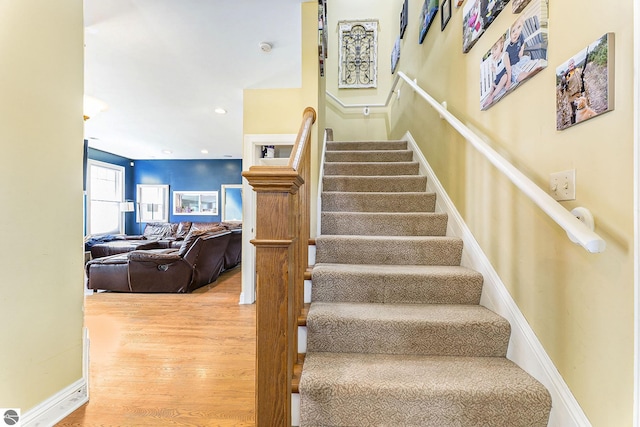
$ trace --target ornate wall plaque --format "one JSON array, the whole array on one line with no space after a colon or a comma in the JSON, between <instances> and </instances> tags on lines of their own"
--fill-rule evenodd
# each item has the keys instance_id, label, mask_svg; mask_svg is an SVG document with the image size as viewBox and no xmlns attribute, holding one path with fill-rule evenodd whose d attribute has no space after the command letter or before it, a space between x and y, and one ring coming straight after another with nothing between
<instances>
[{"instance_id":1,"label":"ornate wall plaque","mask_svg":"<svg viewBox=\"0 0 640 427\"><path fill-rule=\"evenodd\" d=\"M375 88L377 84L377 21L341 21L339 24L339 43L340 49L339 72L339 88Z\"/></svg>"}]
</instances>

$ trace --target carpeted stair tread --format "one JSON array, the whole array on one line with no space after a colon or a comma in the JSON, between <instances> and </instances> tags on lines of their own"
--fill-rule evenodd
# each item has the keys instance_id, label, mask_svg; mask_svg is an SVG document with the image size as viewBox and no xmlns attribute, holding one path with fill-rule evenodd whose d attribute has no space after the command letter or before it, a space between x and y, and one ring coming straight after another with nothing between
<instances>
[{"instance_id":1,"label":"carpeted stair tread","mask_svg":"<svg viewBox=\"0 0 640 427\"><path fill-rule=\"evenodd\" d=\"M398 213L356 212L323 212L321 219L321 234L326 235L334 234L341 235L364 235L411 236L445 236L448 216L443 213L424 213L420 212Z\"/></svg>"},{"instance_id":2,"label":"carpeted stair tread","mask_svg":"<svg viewBox=\"0 0 640 427\"><path fill-rule=\"evenodd\" d=\"M361 192L411 192L426 191L426 186L427 180L426 176L416 175L384 176L345 176L335 175L333 176L324 176L323 181L323 191Z\"/></svg>"},{"instance_id":3,"label":"carpeted stair tread","mask_svg":"<svg viewBox=\"0 0 640 427\"><path fill-rule=\"evenodd\" d=\"M506 358L427 356L333 353L308 353L300 381L301 399L301 427L362 426L465 427L478 426L511 427L546 427L551 404L549 393L542 385Z\"/></svg>"},{"instance_id":4,"label":"carpeted stair tread","mask_svg":"<svg viewBox=\"0 0 640 427\"><path fill-rule=\"evenodd\" d=\"M322 212L329 212L343 211L354 212L432 212L435 210L436 198L435 193L417 192L335 192L322 192Z\"/></svg>"},{"instance_id":5,"label":"carpeted stair tread","mask_svg":"<svg viewBox=\"0 0 640 427\"><path fill-rule=\"evenodd\" d=\"M395 140L390 140L388 141L329 141L326 145L326 151L346 150L350 151L359 150L369 151L374 150L407 150L407 141Z\"/></svg>"},{"instance_id":6,"label":"carpeted stair tread","mask_svg":"<svg viewBox=\"0 0 640 427\"><path fill-rule=\"evenodd\" d=\"M330 163L325 163L324 172L325 176L337 175L370 176L412 175L418 175L419 171L419 164L416 162L332 162Z\"/></svg>"},{"instance_id":7,"label":"carpeted stair tread","mask_svg":"<svg viewBox=\"0 0 640 427\"><path fill-rule=\"evenodd\" d=\"M462 240L455 237L427 236L356 236L334 235L321 235L316 238L316 263L372 264L413 265L460 265L462 250Z\"/></svg>"},{"instance_id":8,"label":"carpeted stair tread","mask_svg":"<svg viewBox=\"0 0 640 427\"><path fill-rule=\"evenodd\" d=\"M413 160L413 152L410 150L338 150L334 151L326 151L325 156L325 164L332 162L379 162L383 161L394 162L409 162Z\"/></svg>"},{"instance_id":9,"label":"carpeted stair tread","mask_svg":"<svg viewBox=\"0 0 640 427\"><path fill-rule=\"evenodd\" d=\"M460 266L463 244L460 238L446 236L447 216L436 212L436 195L427 191L427 178L421 174L406 141L339 141L327 143L322 181L320 235L316 236L315 264L311 273L311 300L305 320L306 354L299 385L301 426L310 427L404 426L427 427L547 427L551 405L549 393L543 385L506 358L510 334L509 321L480 305L483 282L481 273Z\"/></svg>"},{"instance_id":10,"label":"carpeted stair tread","mask_svg":"<svg viewBox=\"0 0 640 427\"><path fill-rule=\"evenodd\" d=\"M401 303L434 304L479 304L482 290L483 278L479 272L460 266L376 265L360 264L315 264L312 273L312 301L339 302Z\"/></svg>"},{"instance_id":11,"label":"carpeted stair tread","mask_svg":"<svg viewBox=\"0 0 640 427\"><path fill-rule=\"evenodd\" d=\"M313 302L310 307L307 317L307 352L408 354L458 356L495 357L506 356L510 333L510 325L505 319L479 305L401 304Z\"/></svg>"}]
</instances>

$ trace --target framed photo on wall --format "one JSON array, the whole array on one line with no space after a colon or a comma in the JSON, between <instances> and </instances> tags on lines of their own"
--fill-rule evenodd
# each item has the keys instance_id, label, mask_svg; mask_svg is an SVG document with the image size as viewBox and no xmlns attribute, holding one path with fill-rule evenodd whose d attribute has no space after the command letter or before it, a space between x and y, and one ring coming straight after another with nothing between
<instances>
[{"instance_id":1,"label":"framed photo on wall","mask_svg":"<svg viewBox=\"0 0 640 427\"><path fill-rule=\"evenodd\" d=\"M546 0L531 0L530 5L494 43L482 58L480 68L480 104L481 110L486 110L542 70L547 67L548 25L548 9Z\"/></svg>"},{"instance_id":2,"label":"framed photo on wall","mask_svg":"<svg viewBox=\"0 0 640 427\"><path fill-rule=\"evenodd\" d=\"M405 0L403 4L403 5L400 17L400 39L403 39L405 31L408 24L408 0Z\"/></svg>"},{"instance_id":3,"label":"framed photo on wall","mask_svg":"<svg viewBox=\"0 0 640 427\"><path fill-rule=\"evenodd\" d=\"M614 109L614 33L607 33L573 56L556 68L556 112L557 130L563 130Z\"/></svg>"},{"instance_id":4,"label":"framed photo on wall","mask_svg":"<svg viewBox=\"0 0 640 427\"><path fill-rule=\"evenodd\" d=\"M467 0L463 10L463 53L467 53L506 6L509 0Z\"/></svg>"},{"instance_id":5,"label":"framed photo on wall","mask_svg":"<svg viewBox=\"0 0 640 427\"><path fill-rule=\"evenodd\" d=\"M419 43L422 44L431 25L438 11L439 4L438 0L425 0L422 9L420 19L420 24Z\"/></svg>"},{"instance_id":6,"label":"framed photo on wall","mask_svg":"<svg viewBox=\"0 0 640 427\"><path fill-rule=\"evenodd\" d=\"M395 73L399 61L400 55L400 37L398 37L394 45L391 56L391 74Z\"/></svg>"},{"instance_id":7,"label":"framed photo on wall","mask_svg":"<svg viewBox=\"0 0 640 427\"><path fill-rule=\"evenodd\" d=\"M515 15L515 13L519 13L528 5L531 0L513 0L512 7L512 11Z\"/></svg>"},{"instance_id":8,"label":"framed photo on wall","mask_svg":"<svg viewBox=\"0 0 640 427\"><path fill-rule=\"evenodd\" d=\"M441 7L441 31L443 31L450 19L452 14L452 6L451 1L453 0L443 0Z\"/></svg>"}]
</instances>

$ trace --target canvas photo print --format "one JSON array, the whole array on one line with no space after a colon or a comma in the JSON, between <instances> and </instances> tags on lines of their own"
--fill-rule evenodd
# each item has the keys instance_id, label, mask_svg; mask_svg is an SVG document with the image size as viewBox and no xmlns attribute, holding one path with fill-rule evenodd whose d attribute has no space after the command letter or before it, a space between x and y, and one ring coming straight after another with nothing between
<instances>
[{"instance_id":1,"label":"canvas photo print","mask_svg":"<svg viewBox=\"0 0 640 427\"><path fill-rule=\"evenodd\" d=\"M473 46L484 32L491 24L508 3L510 0L468 0L463 9L463 52L467 53Z\"/></svg>"},{"instance_id":2,"label":"canvas photo print","mask_svg":"<svg viewBox=\"0 0 640 427\"><path fill-rule=\"evenodd\" d=\"M421 11L420 20L420 24L419 43L422 44L439 8L439 4L438 0L425 0Z\"/></svg>"},{"instance_id":3,"label":"canvas photo print","mask_svg":"<svg viewBox=\"0 0 640 427\"><path fill-rule=\"evenodd\" d=\"M532 0L530 6L522 13L499 39L495 41L491 48L482 58L480 68L480 104L481 110L486 110L543 69L548 65L547 59L548 33L547 29L548 15L546 0Z\"/></svg>"},{"instance_id":4,"label":"canvas photo print","mask_svg":"<svg viewBox=\"0 0 640 427\"><path fill-rule=\"evenodd\" d=\"M391 54L391 74L395 73L400 57L400 48L401 44L400 41L400 37L398 37L395 42L394 47Z\"/></svg>"},{"instance_id":5,"label":"canvas photo print","mask_svg":"<svg viewBox=\"0 0 640 427\"><path fill-rule=\"evenodd\" d=\"M400 38L403 39L408 23L408 0L405 0L401 11L400 20Z\"/></svg>"},{"instance_id":6,"label":"canvas photo print","mask_svg":"<svg viewBox=\"0 0 640 427\"><path fill-rule=\"evenodd\" d=\"M556 68L556 112L557 130L562 130L614 109L614 33L607 33Z\"/></svg>"},{"instance_id":7,"label":"canvas photo print","mask_svg":"<svg viewBox=\"0 0 640 427\"><path fill-rule=\"evenodd\" d=\"M512 7L512 11L515 15L515 13L519 13L528 5L531 0L513 0Z\"/></svg>"}]
</instances>

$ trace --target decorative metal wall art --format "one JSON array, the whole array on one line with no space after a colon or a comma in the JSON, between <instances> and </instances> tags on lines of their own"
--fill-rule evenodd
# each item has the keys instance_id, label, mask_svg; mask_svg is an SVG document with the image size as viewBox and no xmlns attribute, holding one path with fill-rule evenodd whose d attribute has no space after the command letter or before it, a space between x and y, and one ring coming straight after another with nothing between
<instances>
[{"instance_id":1,"label":"decorative metal wall art","mask_svg":"<svg viewBox=\"0 0 640 427\"><path fill-rule=\"evenodd\" d=\"M339 72L339 88L375 88L377 85L377 33L378 21L341 21L339 24L339 43L340 49Z\"/></svg>"}]
</instances>

